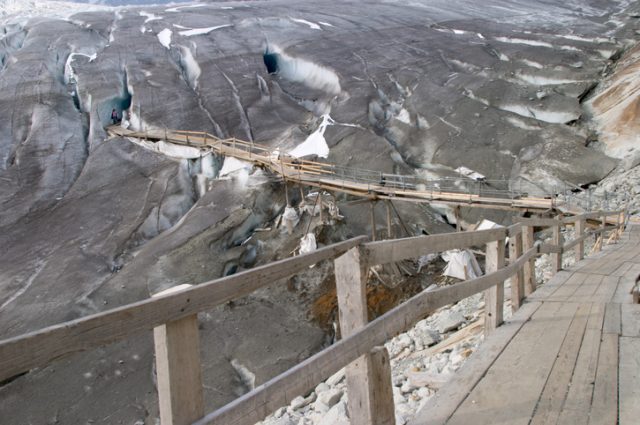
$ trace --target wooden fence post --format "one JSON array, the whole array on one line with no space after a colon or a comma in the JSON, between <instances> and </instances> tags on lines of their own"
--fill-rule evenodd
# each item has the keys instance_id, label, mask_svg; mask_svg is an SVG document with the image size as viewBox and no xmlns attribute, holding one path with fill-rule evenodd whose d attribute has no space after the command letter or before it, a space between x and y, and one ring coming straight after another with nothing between
<instances>
[{"instance_id":1,"label":"wooden fence post","mask_svg":"<svg viewBox=\"0 0 640 425\"><path fill-rule=\"evenodd\" d=\"M524 298L524 274L522 269L519 269L514 276L511 277L511 291L512 309L514 312L519 309ZM522 232L521 230L509 238L509 258L510 264L516 261L522 254Z\"/></svg>"},{"instance_id":2,"label":"wooden fence post","mask_svg":"<svg viewBox=\"0 0 640 425\"><path fill-rule=\"evenodd\" d=\"M485 334L489 333L495 329L503 323L504 287L504 282L500 282L485 291ZM505 251L505 240L503 238L496 241L486 243L486 254L485 273L489 274L498 270L504 267Z\"/></svg>"},{"instance_id":3,"label":"wooden fence post","mask_svg":"<svg viewBox=\"0 0 640 425\"><path fill-rule=\"evenodd\" d=\"M154 328L154 339L156 363L157 385L159 400L160 421L162 425L187 425L204 416L198 324L197 313ZM156 297L168 294L192 286L190 285L180 285L153 295Z\"/></svg>"},{"instance_id":4,"label":"wooden fence post","mask_svg":"<svg viewBox=\"0 0 640 425\"><path fill-rule=\"evenodd\" d=\"M553 244L561 250L558 252L551 253L552 270L554 273L560 271L562 268L562 239L560 229L561 224L556 224L558 225L553 226Z\"/></svg>"},{"instance_id":5,"label":"wooden fence post","mask_svg":"<svg viewBox=\"0 0 640 425\"><path fill-rule=\"evenodd\" d=\"M371 201L370 204L370 215L371 225L372 241L376 241L377 232L376 228L375 207L375 201Z\"/></svg>"},{"instance_id":6,"label":"wooden fence post","mask_svg":"<svg viewBox=\"0 0 640 425\"><path fill-rule=\"evenodd\" d=\"M535 258L533 258L524 264L523 270L524 278L524 293L526 297L536 290L535 262ZM534 246L534 237L533 226L522 226L522 234L523 252L526 252Z\"/></svg>"},{"instance_id":7,"label":"wooden fence post","mask_svg":"<svg viewBox=\"0 0 640 425\"><path fill-rule=\"evenodd\" d=\"M584 236L585 224L586 223L585 219L581 218L575 222L575 237L578 238ZM575 258L576 262L581 261L584 257L584 241L580 241L575 248Z\"/></svg>"},{"instance_id":8,"label":"wooden fence post","mask_svg":"<svg viewBox=\"0 0 640 425\"><path fill-rule=\"evenodd\" d=\"M384 351L378 349L360 357L353 362L346 366L346 376L347 392L349 397L348 408L352 425L395 425L394 404L388 354ZM368 266L366 258L359 247L354 247L334 261L339 312L340 329L343 339L349 336L368 323L368 318L366 296L366 285Z\"/></svg>"}]
</instances>

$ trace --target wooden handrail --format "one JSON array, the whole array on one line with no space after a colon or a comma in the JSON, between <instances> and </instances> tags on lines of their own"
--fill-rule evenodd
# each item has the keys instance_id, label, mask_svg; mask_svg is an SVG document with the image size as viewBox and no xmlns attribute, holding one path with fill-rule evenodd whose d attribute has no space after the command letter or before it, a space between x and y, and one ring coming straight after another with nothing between
<instances>
[{"instance_id":1,"label":"wooden handrail","mask_svg":"<svg viewBox=\"0 0 640 425\"><path fill-rule=\"evenodd\" d=\"M179 322L190 316L190 329L197 327L196 314L236 298L245 296L260 288L304 270L310 265L347 253L358 252L362 257L362 271L372 265L389 263L433 253L487 244L487 258L492 257L485 276L430 291L424 291L371 322L359 327L347 337L216 411L206 415L195 424L251 425L294 398L311 390L320 382L361 356L380 351L376 348L436 309L483 291L495 291L491 308L492 317L501 317L503 302L499 289L505 280L517 276L512 282L513 305L517 309L525 292L535 290L533 260L538 254L551 253L557 268L561 267L562 253L577 246L575 258L580 259L582 245L586 237L624 228L626 221L616 211L587 213L567 219L525 219L508 227L471 232L461 232L370 242L363 236L322 248L308 254L282 260L166 295L153 298L4 340L0 342L0 381L37 367L45 365L58 358L120 340L138 332L171 325L173 330L182 328ZM554 243L545 245L533 240L533 226L554 226ZM559 226L572 223L576 224L576 238L562 245ZM589 218L600 219L602 226L585 232L584 223ZM510 237L510 263L504 267L504 239ZM607 216L618 214L617 225L607 227ZM179 368L174 359L164 358L167 368ZM366 285L366 277L353 280L360 285ZM175 336L165 331L164 343ZM501 320L496 319L492 327L499 326Z\"/></svg>"},{"instance_id":2,"label":"wooden handrail","mask_svg":"<svg viewBox=\"0 0 640 425\"><path fill-rule=\"evenodd\" d=\"M322 248L310 253L278 261L243 272L205 283L165 296L147 299L131 304L0 341L0 381L70 354L98 347L102 345L120 340L141 331L150 330L159 325L182 318L225 303L231 300L247 295L260 288L297 273L318 262L333 258L366 240L366 236L362 236Z\"/></svg>"},{"instance_id":3,"label":"wooden handrail","mask_svg":"<svg viewBox=\"0 0 640 425\"><path fill-rule=\"evenodd\" d=\"M369 323L349 337L339 341L334 344L221 408L196 421L194 425L214 424L219 425L247 425L255 423L280 407L289 403L292 399L313 389L316 385L338 371L348 363L369 352L373 347L382 344L439 308L481 292L513 276L524 263L538 254L538 244L525 253L514 263L488 275L429 291L424 291Z\"/></svg>"},{"instance_id":4,"label":"wooden handrail","mask_svg":"<svg viewBox=\"0 0 640 425\"><path fill-rule=\"evenodd\" d=\"M420 236L414 237L365 243L364 248L368 256L368 260L371 265L382 264L415 258L424 255L432 253L437 253L453 249L462 249L483 244L505 238L507 233L507 228L498 228L471 232L457 232L441 234Z\"/></svg>"}]
</instances>

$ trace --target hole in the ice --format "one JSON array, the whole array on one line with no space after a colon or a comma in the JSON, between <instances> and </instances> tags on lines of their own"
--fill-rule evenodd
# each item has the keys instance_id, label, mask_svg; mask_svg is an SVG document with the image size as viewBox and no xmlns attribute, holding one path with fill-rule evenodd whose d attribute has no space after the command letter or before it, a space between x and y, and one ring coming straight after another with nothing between
<instances>
[{"instance_id":1,"label":"hole in the ice","mask_svg":"<svg viewBox=\"0 0 640 425\"><path fill-rule=\"evenodd\" d=\"M263 56L263 60L269 74L273 74L278 72L278 59L277 54L272 52L267 48L264 53Z\"/></svg>"}]
</instances>

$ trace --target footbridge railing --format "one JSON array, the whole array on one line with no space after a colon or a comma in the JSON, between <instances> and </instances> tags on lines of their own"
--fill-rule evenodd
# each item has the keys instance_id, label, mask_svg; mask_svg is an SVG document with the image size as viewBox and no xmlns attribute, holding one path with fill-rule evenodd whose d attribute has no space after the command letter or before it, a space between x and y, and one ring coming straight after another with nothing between
<instances>
[{"instance_id":1,"label":"footbridge railing","mask_svg":"<svg viewBox=\"0 0 640 425\"><path fill-rule=\"evenodd\" d=\"M554 196L542 197L530 196L509 180L500 180L474 179L463 175L430 179L412 175L402 175L342 166L292 157L284 152L258 144L233 138L222 139L205 132L170 130L152 130L141 132L132 131L118 126L112 126L107 129L112 136L128 137L152 141L165 141L176 144L211 150L221 155L228 156L251 162L272 172L287 181L372 199L390 199L417 202L435 202L447 204L499 209L525 209L533 211L544 211L555 208L560 205Z\"/></svg>"},{"instance_id":2,"label":"footbridge railing","mask_svg":"<svg viewBox=\"0 0 640 425\"><path fill-rule=\"evenodd\" d=\"M462 232L368 242L366 237L359 237L322 248L310 253L278 261L230 276L188 287L180 286L135 303L0 341L0 382L39 367L43 367L71 354L95 349L140 333L153 331L161 424L191 424L248 425L253 424L300 395L310 392L319 383L346 366L350 419L354 425L394 424L395 420L389 356L383 344L439 308L481 292L485 294L485 332L489 333L503 322L504 280L511 279L512 309L518 309L525 297L536 289L534 261L537 256L547 253L553 256L554 270L560 270L563 254L573 249L578 260L584 256L583 242L590 236L597 236L596 251L605 241L614 242L625 227L623 211L610 211L556 219L523 219L512 226L471 232ZM328 260L334 261L342 339L214 412L204 412L197 314L237 298L305 270L311 265ZM413 259L426 254L481 246L485 247L485 276L422 292L369 323L367 315L366 288L368 270L373 265ZM553 227L553 243L544 244L534 239L535 229ZM562 226L574 226L576 238L564 244L561 239ZM508 257L505 251L508 237Z\"/></svg>"}]
</instances>

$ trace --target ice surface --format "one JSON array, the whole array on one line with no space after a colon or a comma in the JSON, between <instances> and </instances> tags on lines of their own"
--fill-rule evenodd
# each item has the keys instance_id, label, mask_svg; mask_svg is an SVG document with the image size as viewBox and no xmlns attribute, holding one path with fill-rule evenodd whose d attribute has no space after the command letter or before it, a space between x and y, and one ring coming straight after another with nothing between
<instances>
[{"instance_id":1,"label":"ice surface","mask_svg":"<svg viewBox=\"0 0 640 425\"><path fill-rule=\"evenodd\" d=\"M73 59L74 61L75 56L83 56L88 58L90 62L94 61L97 57L97 53L90 54L80 53L70 53L65 64L64 76L64 80L67 85L76 78L72 65Z\"/></svg>"},{"instance_id":2,"label":"ice surface","mask_svg":"<svg viewBox=\"0 0 640 425\"><path fill-rule=\"evenodd\" d=\"M299 158L310 155L316 155L322 158L327 158L329 154L329 148L324 137L324 133L328 125L333 124L333 119L327 114L324 115L321 123L317 129L310 135L309 135L305 141L289 152L290 155L294 157Z\"/></svg>"},{"instance_id":3,"label":"ice surface","mask_svg":"<svg viewBox=\"0 0 640 425\"><path fill-rule=\"evenodd\" d=\"M323 29L318 24L302 19L290 18L292 21L304 24L308 26L313 29L319 30Z\"/></svg>"},{"instance_id":4,"label":"ice surface","mask_svg":"<svg viewBox=\"0 0 640 425\"><path fill-rule=\"evenodd\" d=\"M499 105L501 109L515 113L524 117L534 118L538 120L550 123L566 123L575 120L580 116L578 112L564 111L548 111L533 107L529 105L517 104L507 104L503 105Z\"/></svg>"},{"instance_id":5,"label":"ice surface","mask_svg":"<svg viewBox=\"0 0 640 425\"><path fill-rule=\"evenodd\" d=\"M152 21L156 20L160 20L164 19L160 16L145 11L141 11L140 10L139 15L146 18L144 22L145 24Z\"/></svg>"},{"instance_id":6,"label":"ice surface","mask_svg":"<svg viewBox=\"0 0 640 425\"><path fill-rule=\"evenodd\" d=\"M204 35L208 34L213 31L221 28L232 27L232 24L227 24L221 25L211 27L203 28L199 28L187 29L179 32L180 35L188 37L198 35ZM173 25L177 27L179 25ZM181 28L186 28L185 26Z\"/></svg>"},{"instance_id":7,"label":"ice surface","mask_svg":"<svg viewBox=\"0 0 640 425\"><path fill-rule=\"evenodd\" d=\"M172 36L172 32L170 29L166 28L156 35L161 44L168 49L170 48L171 40Z\"/></svg>"},{"instance_id":8,"label":"ice surface","mask_svg":"<svg viewBox=\"0 0 640 425\"><path fill-rule=\"evenodd\" d=\"M219 178L226 177L243 170L246 171L251 169L252 165L248 162L242 161L233 157L225 157L223 165L219 173Z\"/></svg>"},{"instance_id":9,"label":"ice surface","mask_svg":"<svg viewBox=\"0 0 640 425\"><path fill-rule=\"evenodd\" d=\"M90 4L86 4L67 1L47 0L2 0L0 3L0 17L4 20L18 20L36 16L43 16L67 19L72 15L77 13L84 12L112 10L112 7Z\"/></svg>"},{"instance_id":10,"label":"ice surface","mask_svg":"<svg viewBox=\"0 0 640 425\"><path fill-rule=\"evenodd\" d=\"M178 13L182 11L183 9L196 8L203 7L207 5L205 4L192 4L194 5L189 5L181 6L170 8L165 10L165 12Z\"/></svg>"},{"instance_id":11,"label":"ice surface","mask_svg":"<svg viewBox=\"0 0 640 425\"><path fill-rule=\"evenodd\" d=\"M198 85L198 79L201 73L201 69L198 63L195 59L190 49L184 46L180 46L180 58L181 64L186 73L185 77L191 88L197 89Z\"/></svg>"}]
</instances>

